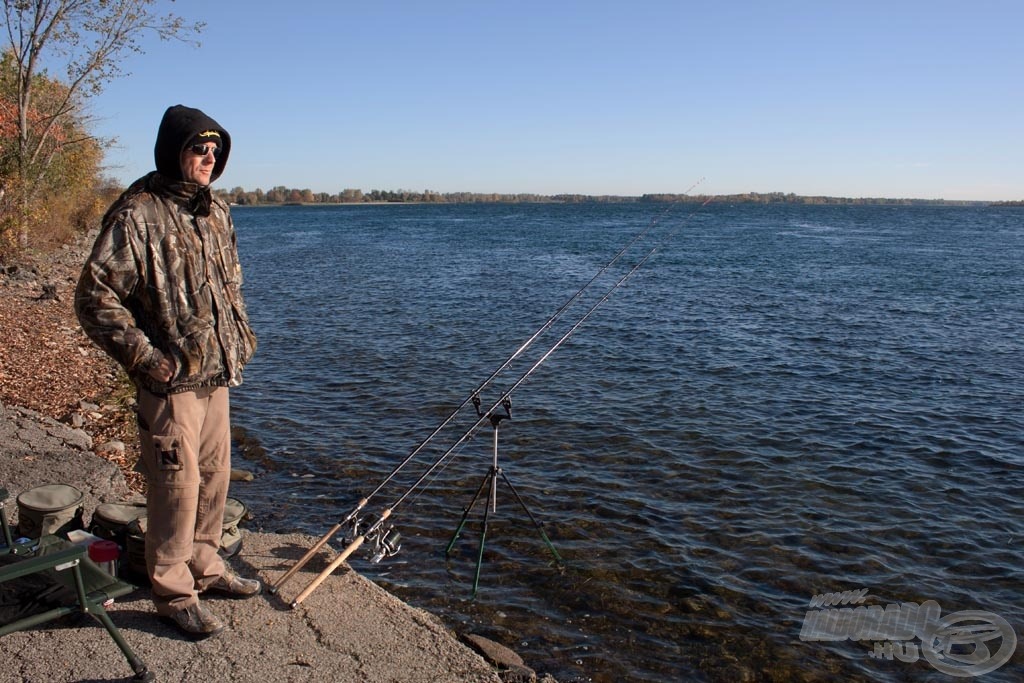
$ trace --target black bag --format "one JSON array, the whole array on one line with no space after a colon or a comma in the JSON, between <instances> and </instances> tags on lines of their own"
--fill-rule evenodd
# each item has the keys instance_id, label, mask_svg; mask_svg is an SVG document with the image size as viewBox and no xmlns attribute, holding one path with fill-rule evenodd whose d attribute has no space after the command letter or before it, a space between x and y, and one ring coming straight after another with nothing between
<instances>
[{"instance_id":1,"label":"black bag","mask_svg":"<svg viewBox=\"0 0 1024 683\"><path fill-rule=\"evenodd\" d=\"M145 503L105 503L97 506L93 514L88 531L98 537L116 542L123 551L119 559L119 572L132 574L134 579L147 576L145 557L145 529L146 507Z\"/></svg>"}]
</instances>

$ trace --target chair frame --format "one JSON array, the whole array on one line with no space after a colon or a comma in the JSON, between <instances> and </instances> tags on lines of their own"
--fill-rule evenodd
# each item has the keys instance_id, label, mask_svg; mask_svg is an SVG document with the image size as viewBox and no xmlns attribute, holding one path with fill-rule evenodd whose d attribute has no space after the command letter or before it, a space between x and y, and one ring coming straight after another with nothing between
<instances>
[{"instance_id":1,"label":"chair frame","mask_svg":"<svg viewBox=\"0 0 1024 683\"><path fill-rule=\"evenodd\" d=\"M88 614L102 625L122 652L134 673L132 680L148 683L155 680L155 676L134 653L104 608L104 603L132 592L136 587L123 581L112 578L112 582L101 589L87 592L82 572L82 564L88 550L83 544L70 546L45 555L34 557L27 556L16 562L0 568L0 583L50 570L61 572L70 570L76 596L75 604L55 607L41 613L27 616L4 625L0 625L0 637L18 631L35 627L52 620L76 613ZM0 488L0 521L6 546L5 553L22 554L15 546L4 509L4 502L9 496L6 489Z\"/></svg>"}]
</instances>

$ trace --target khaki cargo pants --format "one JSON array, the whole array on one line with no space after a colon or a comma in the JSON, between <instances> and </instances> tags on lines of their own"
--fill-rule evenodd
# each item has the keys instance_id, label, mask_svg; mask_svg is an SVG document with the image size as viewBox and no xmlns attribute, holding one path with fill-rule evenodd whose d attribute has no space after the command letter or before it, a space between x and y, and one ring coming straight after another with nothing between
<instances>
[{"instance_id":1,"label":"khaki cargo pants","mask_svg":"<svg viewBox=\"0 0 1024 683\"><path fill-rule=\"evenodd\" d=\"M198 602L198 594L224 572L225 564L217 552L222 532L224 507L230 481L230 437L228 388L211 387L177 394L158 395L139 388L138 405L141 454L137 469L146 476L148 486L145 552L153 599L159 614L168 615Z\"/></svg>"}]
</instances>

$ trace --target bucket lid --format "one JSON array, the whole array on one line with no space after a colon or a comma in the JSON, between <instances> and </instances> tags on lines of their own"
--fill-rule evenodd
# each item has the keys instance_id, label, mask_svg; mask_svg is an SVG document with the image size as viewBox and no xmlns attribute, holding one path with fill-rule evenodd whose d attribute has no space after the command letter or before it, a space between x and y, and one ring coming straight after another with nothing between
<instances>
[{"instance_id":1,"label":"bucket lid","mask_svg":"<svg viewBox=\"0 0 1024 683\"><path fill-rule=\"evenodd\" d=\"M116 561L119 556L119 546L114 541L106 540L92 542L88 547L88 554L90 559L98 563Z\"/></svg>"},{"instance_id":2,"label":"bucket lid","mask_svg":"<svg viewBox=\"0 0 1024 683\"><path fill-rule=\"evenodd\" d=\"M39 512L52 512L66 509L80 503L84 497L82 492L73 486L61 484L50 484L33 488L20 494L17 498L17 504L22 507Z\"/></svg>"},{"instance_id":3,"label":"bucket lid","mask_svg":"<svg viewBox=\"0 0 1024 683\"><path fill-rule=\"evenodd\" d=\"M93 519L99 518L106 521L118 524L127 524L135 520L146 516L147 509L145 504L102 503L96 507L93 513Z\"/></svg>"}]
</instances>

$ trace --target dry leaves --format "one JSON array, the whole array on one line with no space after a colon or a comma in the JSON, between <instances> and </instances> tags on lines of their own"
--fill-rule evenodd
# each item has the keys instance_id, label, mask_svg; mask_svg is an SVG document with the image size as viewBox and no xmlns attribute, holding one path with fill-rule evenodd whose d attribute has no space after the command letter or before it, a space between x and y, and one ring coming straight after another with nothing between
<instances>
[{"instance_id":1,"label":"dry leaves","mask_svg":"<svg viewBox=\"0 0 1024 683\"><path fill-rule=\"evenodd\" d=\"M67 423L72 413L85 413L86 422L82 427L92 438L95 447L113 440L122 441L126 447L123 454L109 452L103 456L119 465L133 490L143 491L144 482L131 468L137 458L138 446L131 403L135 397L121 369L89 340L82 331L73 310L73 291L88 247L83 245L75 249L63 249L53 254L23 260L10 272L0 273L0 402L30 409ZM98 410L82 411L82 401L100 406ZM44 294L47 284L53 287Z\"/></svg>"}]
</instances>

